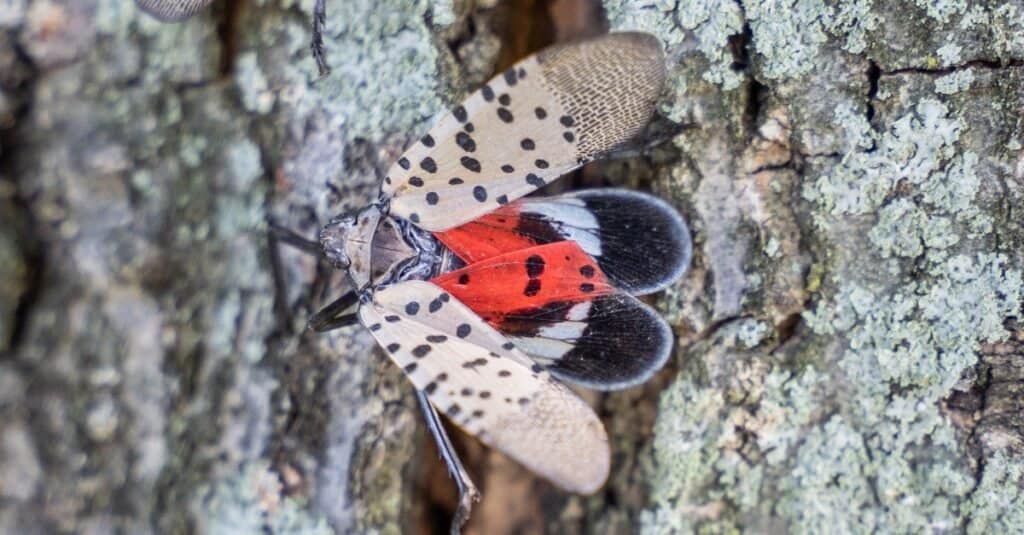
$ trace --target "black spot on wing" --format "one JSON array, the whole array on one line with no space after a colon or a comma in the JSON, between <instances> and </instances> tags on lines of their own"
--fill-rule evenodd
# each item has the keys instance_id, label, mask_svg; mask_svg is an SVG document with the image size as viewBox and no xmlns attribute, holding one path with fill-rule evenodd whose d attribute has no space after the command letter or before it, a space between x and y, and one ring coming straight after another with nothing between
<instances>
[{"instance_id":1,"label":"black spot on wing","mask_svg":"<svg viewBox=\"0 0 1024 535\"><path fill-rule=\"evenodd\" d=\"M544 258L535 254L528 257L525 262L527 276L531 279L539 277L544 272L545 266Z\"/></svg>"}]
</instances>

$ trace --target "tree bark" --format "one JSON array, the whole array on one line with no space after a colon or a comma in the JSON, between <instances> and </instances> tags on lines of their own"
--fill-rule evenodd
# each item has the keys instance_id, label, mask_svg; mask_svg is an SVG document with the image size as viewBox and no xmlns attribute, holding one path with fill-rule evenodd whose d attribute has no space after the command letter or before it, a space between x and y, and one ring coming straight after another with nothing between
<instances>
[{"instance_id":1,"label":"tree bark","mask_svg":"<svg viewBox=\"0 0 1024 535\"><path fill-rule=\"evenodd\" d=\"M313 2L222 0L180 25L157 23L124 0L0 0L0 496L0 533L445 532L454 492L421 425L410 386L358 326L319 336L304 330L309 315L347 287L342 275L268 237L269 221L310 236L331 217L371 202L383 171L446 110L497 70L549 42L610 30L646 30L664 41L671 76L659 109L665 117L692 127L568 179L577 185L619 185L651 190L677 206L692 226L696 257L687 278L653 301L677 329L675 363L648 384L626 392L590 397L608 427L614 454L610 484L592 498L566 495L465 435L454 437L483 493L467 532L844 532L881 531L1006 532L1024 526L1024 224L1024 2L645 2L606 0L603 7L583 2L327 2L328 76L319 79L308 46Z\"/></svg>"}]
</instances>

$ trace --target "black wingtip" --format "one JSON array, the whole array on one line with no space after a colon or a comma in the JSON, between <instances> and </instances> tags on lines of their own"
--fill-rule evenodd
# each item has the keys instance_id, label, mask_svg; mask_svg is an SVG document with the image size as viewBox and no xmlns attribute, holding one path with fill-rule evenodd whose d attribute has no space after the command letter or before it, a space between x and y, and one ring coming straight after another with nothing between
<instances>
[{"instance_id":1,"label":"black wingtip","mask_svg":"<svg viewBox=\"0 0 1024 535\"><path fill-rule=\"evenodd\" d=\"M664 201L651 195L620 189L602 189L578 192L574 195L583 201L597 220L602 251L597 261L615 287L634 295L645 295L662 290L680 279L688 269L692 258L692 241L689 228L676 209Z\"/></svg>"},{"instance_id":2,"label":"black wingtip","mask_svg":"<svg viewBox=\"0 0 1024 535\"><path fill-rule=\"evenodd\" d=\"M658 313L632 296L620 293L600 296L594 299L586 320L587 326L582 335L575 341L575 347L561 358L553 361L547 368L556 378L594 390L607 391L624 389L643 383L663 367L672 352L674 337L670 327Z\"/></svg>"}]
</instances>

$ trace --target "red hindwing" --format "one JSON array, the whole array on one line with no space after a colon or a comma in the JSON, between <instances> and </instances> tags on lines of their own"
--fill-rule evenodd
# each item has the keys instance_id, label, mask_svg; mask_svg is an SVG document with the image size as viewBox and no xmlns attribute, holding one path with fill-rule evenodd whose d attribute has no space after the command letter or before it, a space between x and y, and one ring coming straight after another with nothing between
<instances>
[{"instance_id":1,"label":"red hindwing","mask_svg":"<svg viewBox=\"0 0 1024 535\"><path fill-rule=\"evenodd\" d=\"M573 241L561 241L500 254L471 264L461 269L441 275L432 280L491 324L497 327L510 312L533 309L552 303L572 303L590 300L597 296L616 293L594 260Z\"/></svg>"},{"instance_id":2,"label":"red hindwing","mask_svg":"<svg viewBox=\"0 0 1024 535\"><path fill-rule=\"evenodd\" d=\"M545 228L534 224L521 212L522 200L502 207L475 220L444 232L433 233L435 236L465 262L471 264L509 252L521 250L550 242L565 239L558 236L547 236L551 231L545 232ZM538 228L530 229L531 225Z\"/></svg>"}]
</instances>

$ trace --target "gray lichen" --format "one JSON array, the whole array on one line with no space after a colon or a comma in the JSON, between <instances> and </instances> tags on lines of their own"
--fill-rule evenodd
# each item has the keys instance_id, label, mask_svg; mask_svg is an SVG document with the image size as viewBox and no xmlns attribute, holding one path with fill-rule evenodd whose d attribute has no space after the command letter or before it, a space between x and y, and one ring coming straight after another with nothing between
<instances>
[{"instance_id":1,"label":"gray lichen","mask_svg":"<svg viewBox=\"0 0 1024 535\"><path fill-rule=\"evenodd\" d=\"M893 63L884 37L888 9L865 1L832 5L810 1L783 8L768 2L742 2L742 16L751 29L750 53L753 75L766 89L755 119L760 133L772 121L783 126L780 136L771 136L791 157L778 158L754 136L753 158L780 162L754 169L784 191L794 187L800 250L810 247L817 260L805 283L810 297L801 314L802 326L781 347L772 336L751 336L751 317L766 317L765 302L755 298L764 275L788 268L779 253L795 236L777 233L789 216L763 199L748 204L759 180L740 171L728 180L719 176L730 160L713 142L715 134L694 133L681 145L691 158L675 186L695 201L699 245L715 281L705 290L697 277L672 297L684 311L709 298L722 323L708 339L692 344L681 357L684 367L662 397L650 464L651 505L641 518L645 532L725 532L742 529L829 532L981 530L1021 506L1020 452L1005 451L979 465L965 429L943 411L944 398L973 371L983 346L1009 337L1005 322L1020 313L1022 301L1021 251L998 245L1021 241L997 196L1021 200L1020 183L1008 186L1001 140L1020 138L1020 122L988 119L1021 95L1019 66L983 71L959 69L934 75L884 74ZM684 54L672 99L689 98L689 103L667 103L665 109L692 109L704 129L718 129L743 109L720 105L695 80L719 84L723 100L737 84L706 77L689 65L723 61L722 56L687 44L700 39L693 25L674 23L706 8L701 2L662 7L662 12L621 2L606 2L613 27L642 29L660 35L672 54ZM921 6L936 30L915 29L900 39L923 37L910 46L909 58L943 58L940 64L963 64L980 54L1021 59L1020 47L1006 39L981 43L969 32L957 37L948 27L973 28L978 20L999 21L990 31L1007 36L1021 21L1003 18L1018 5L985 7L929 2ZM851 54L864 54L884 67L875 95L867 84L832 76L833 65L869 65ZM753 236L764 235L764 249L755 249L740 216L729 216L733 204L773 213L766 219L753 218ZM714 207L701 205L701 190L715 183ZM760 262L758 277L729 273ZM789 170L794 152L802 165ZM723 287L739 291L740 298L723 292ZM751 169L738 161L732 169Z\"/></svg>"}]
</instances>

